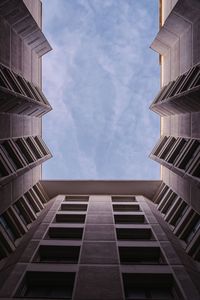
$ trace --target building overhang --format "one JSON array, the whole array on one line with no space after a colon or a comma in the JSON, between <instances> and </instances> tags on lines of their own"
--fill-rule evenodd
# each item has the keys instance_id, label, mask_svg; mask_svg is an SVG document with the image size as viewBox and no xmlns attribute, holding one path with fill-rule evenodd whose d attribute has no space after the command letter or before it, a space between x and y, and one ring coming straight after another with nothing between
<instances>
[{"instance_id":1,"label":"building overhang","mask_svg":"<svg viewBox=\"0 0 200 300\"><path fill-rule=\"evenodd\" d=\"M52 49L44 34L42 32L40 28L30 12L24 2L20 0L5 0L0 2L0 14L9 24L22 40L40 57L52 50Z\"/></svg>"},{"instance_id":2,"label":"building overhang","mask_svg":"<svg viewBox=\"0 0 200 300\"><path fill-rule=\"evenodd\" d=\"M88 194L97 195L142 195L150 199L152 199L162 182L161 180L41 180L40 182L50 198L54 197L61 194L73 194L77 195L83 194L90 195Z\"/></svg>"},{"instance_id":3,"label":"building overhang","mask_svg":"<svg viewBox=\"0 0 200 300\"><path fill-rule=\"evenodd\" d=\"M167 18L164 23L151 45L150 48L155 51L164 56L168 51L177 41L185 31L189 30L193 25L195 23L200 19L200 4L199 0L179 0Z\"/></svg>"}]
</instances>

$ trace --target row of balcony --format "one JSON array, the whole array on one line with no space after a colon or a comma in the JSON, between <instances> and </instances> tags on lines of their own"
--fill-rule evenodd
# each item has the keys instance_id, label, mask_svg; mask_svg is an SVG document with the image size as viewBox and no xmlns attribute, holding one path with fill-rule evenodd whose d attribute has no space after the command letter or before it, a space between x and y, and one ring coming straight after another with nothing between
<instances>
[{"instance_id":1,"label":"row of balcony","mask_svg":"<svg viewBox=\"0 0 200 300\"><path fill-rule=\"evenodd\" d=\"M200 217L198 213L197 213L167 185L163 183L154 198L154 202L157 206L158 210L162 213L165 220L169 225L174 234L178 237L181 242L182 246L185 248L186 252L196 260L200 262Z\"/></svg>"},{"instance_id":2,"label":"row of balcony","mask_svg":"<svg viewBox=\"0 0 200 300\"><path fill-rule=\"evenodd\" d=\"M40 117L47 113L52 109L48 101L44 95L41 90L32 83L26 80L21 76L12 71L8 68L3 65L0 65L0 112L9 113L32 116L36 117Z\"/></svg>"},{"instance_id":3,"label":"row of balcony","mask_svg":"<svg viewBox=\"0 0 200 300\"><path fill-rule=\"evenodd\" d=\"M193 183L199 186L200 180L200 141L197 139L188 139L180 137L176 138L172 136L161 136L159 140L150 154L150 158L158 162L162 165L173 171L175 173L183 177L189 179Z\"/></svg>"},{"instance_id":4,"label":"row of balcony","mask_svg":"<svg viewBox=\"0 0 200 300\"><path fill-rule=\"evenodd\" d=\"M198 64L190 69L185 73L177 77L176 80L170 82L162 88L154 100L150 107L151 110L157 113L162 116L166 116L171 115L199 111L200 109L200 103L199 99L200 91L200 65Z\"/></svg>"},{"instance_id":5,"label":"row of balcony","mask_svg":"<svg viewBox=\"0 0 200 300\"><path fill-rule=\"evenodd\" d=\"M29 230L32 224L37 218L40 213L45 206L49 199L47 195L42 187L40 183L37 183L15 202L0 216L0 260L6 257L15 250L24 234Z\"/></svg>"},{"instance_id":6,"label":"row of balcony","mask_svg":"<svg viewBox=\"0 0 200 300\"><path fill-rule=\"evenodd\" d=\"M50 158L51 154L49 150L44 142L40 136L29 136L27 137L23 137L15 139L10 139L4 140L0 142L0 185L4 185L17 176L24 174L28 170L40 164Z\"/></svg>"}]
</instances>

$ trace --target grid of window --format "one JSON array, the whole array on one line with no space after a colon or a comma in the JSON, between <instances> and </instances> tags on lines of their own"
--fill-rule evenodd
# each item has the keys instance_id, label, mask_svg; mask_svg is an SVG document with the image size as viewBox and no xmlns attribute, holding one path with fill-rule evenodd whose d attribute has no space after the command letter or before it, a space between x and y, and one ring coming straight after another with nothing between
<instances>
[{"instance_id":1,"label":"grid of window","mask_svg":"<svg viewBox=\"0 0 200 300\"><path fill-rule=\"evenodd\" d=\"M48 197L40 184L41 183L37 183L12 205L0 216L0 249L1 247L0 259L1 259L9 255L9 253L13 252L17 246L21 237L28 231L32 223L37 217L38 215L44 207L45 203L49 200Z\"/></svg>"},{"instance_id":2,"label":"grid of window","mask_svg":"<svg viewBox=\"0 0 200 300\"><path fill-rule=\"evenodd\" d=\"M72 295L75 278L75 273L71 272L60 272L50 271L46 272L28 271L25 275L16 294L16 297L28 298L53 299L71 299Z\"/></svg>"},{"instance_id":3,"label":"grid of window","mask_svg":"<svg viewBox=\"0 0 200 300\"><path fill-rule=\"evenodd\" d=\"M60 208L55 217L54 223L66 223L71 224L75 223L80 224L85 222L86 217L86 213L88 206L89 196L71 195L70 196L66 196L64 200L61 204Z\"/></svg>"},{"instance_id":4,"label":"grid of window","mask_svg":"<svg viewBox=\"0 0 200 300\"><path fill-rule=\"evenodd\" d=\"M165 263L165 261L163 256L159 247L153 246L148 246L148 242L143 246L130 245L128 246L119 246L119 253L121 264L135 265L140 264L150 265L161 264Z\"/></svg>"},{"instance_id":5,"label":"grid of window","mask_svg":"<svg viewBox=\"0 0 200 300\"><path fill-rule=\"evenodd\" d=\"M49 272L40 271L39 272L27 271L19 287L15 296L24 298L32 298L65 299L72 299L72 295L75 278L76 273L59 271L58 265L68 264L71 265L78 264L80 252L82 236L83 234L83 225L79 224L72 224L86 221L85 220L85 212L87 209L89 198L88 196L67 196L62 202L60 208L56 214L55 220L49 227L46 235L39 245L32 260L32 264L38 263L47 264L56 264L58 272L53 271L49 265ZM39 203L36 201L32 207L32 208L35 213ZM36 187L32 191L36 192ZM60 219L60 216L65 217ZM34 194L32 192L29 196Z\"/></svg>"},{"instance_id":6,"label":"grid of window","mask_svg":"<svg viewBox=\"0 0 200 300\"><path fill-rule=\"evenodd\" d=\"M200 261L200 248L199 244L200 238L200 216L184 201L166 185L163 183L154 199L154 201L157 205L158 210L163 214L165 221L167 221L176 236L181 240L183 245L185 248L187 253L192 256L195 260Z\"/></svg>"},{"instance_id":7,"label":"grid of window","mask_svg":"<svg viewBox=\"0 0 200 300\"><path fill-rule=\"evenodd\" d=\"M196 139L175 138L170 136L166 137L167 136L162 136L159 141L154 148L150 156L153 160L157 161L161 164L170 169L174 172L178 174L182 174L188 176L196 182L199 182L200 178L200 141Z\"/></svg>"},{"instance_id":8,"label":"grid of window","mask_svg":"<svg viewBox=\"0 0 200 300\"><path fill-rule=\"evenodd\" d=\"M174 114L185 113L192 111L199 111L200 109L199 99L200 79L200 65L198 64L190 69L185 73L179 76L178 76L176 80L170 82L162 88L154 100L150 107L150 109L159 114L163 116Z\"/></svg>"},{"instance_id":9,"label":"grid of window","mask_svg":"<svg viewBox=\"0 0 200 300\"><path fill-rule=\"evenodd\" d=\"M154 237L151 228L147 227L149 225L140 225L139 227L136 225L134 225L138 227L126 227L126 225L116 225L116 229L117 237L118 240L127 240L131 241L144 240L154 240Z\"/></svg>"},{"instance_id":10,"label":"grid of window","mask_svg":"<svg viewBox=\"0 0 200 300\"><path fill-rule=\"evenodd\" d=\"M166 274L160 273L162 274L140 273L123 273L122 275L124 284L125 296L127 300L137 300L141 299L143 300L148 299L171 300L178 299L176 300L183 298L179 294L178 288L175 285L173 278L171 274Z\"/></svg>"},{"instance_id":11,"label":"grid of window","mask_svg":"<svg viewBox=\"0 0 200 300\"><path fill-rule=\"evenodd\" d=\"M26 80L21 76L15 73L8 68L1 64L0 65L0 92L1 98L7 101L1 101L0 108L0 112L20 114L39 117L45 114L51 110L51 106L40 89L32 84Z\"/></svg>"},{"instance_id":12,"label":"grid of window","mask_svg":"<svg viewBox=\"0 0 200 300\"><path fill-rule=\"evenodd\" d=\"M143 214L140 203L135 200L136 203L132 204L128 200L122 203L120 198L115 198L113 202L114 202L113 207L114 216L116 225L115 225L118 243L118 249L121 266L125 297L127 300L140 299L177 299L173 296L175 295L173 276L170 274L163 274L161 268L159 274L154 273L152 268L158 265L160 266L166 264L166 261L159 245L155 239L150 224L144 224L145 219L140 219ZM133 266L145 265L145 272L137 273L137 269ZM167 211L169 207L165 207L164 210Z\"/></svg>"},{"instance_id":13,"label":"grid of window","mask_svg":"<svg viewBox=\"0 0 200 300\"><path fill-rule=\"evenodd\" d=\"M80 246L70 245L57 245L51 244L53 245L40 245L38 250L33 261L33 262L50 263L57 263L55 264L62 263L73 264L77 264L78 262L80 251Z\"/></svg>"},{"instance_id":14,"label":"grid of window","mask_svg":"<svg viewBox=\"0 0 200 300\"><path fill-rule=\"evenodd\" d=\"M20 172L25 172L28 168L33 167L38 164L41 163L51 157L51 153L42 140L41 137L36 137L31 136L27 137L20 137L22 138L4 140L0 142L0 181L2 182L11 180L13 175Z\"/></svg>"}]
</instances>

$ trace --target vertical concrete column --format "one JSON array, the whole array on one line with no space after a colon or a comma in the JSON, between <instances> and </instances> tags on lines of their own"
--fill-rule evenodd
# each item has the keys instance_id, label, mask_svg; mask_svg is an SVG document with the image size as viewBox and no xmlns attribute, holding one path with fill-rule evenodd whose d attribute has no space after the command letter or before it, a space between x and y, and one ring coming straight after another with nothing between
<instances>
[{"instance_id":1,"label":"vertical concrete column","mask_svg":"<svg viewBox=\"0 0 200 300\"><path fill-rule=\"evenodd\" d=\"M82 248L80 256L80 262L75 291L74 300L100 300L104 299L111 300L123 300L122 286L120 278L119 259L117 249L115 229L113 218L111 198L110 196L91 196L89 202Z\"/></svg>"}]
</instances>

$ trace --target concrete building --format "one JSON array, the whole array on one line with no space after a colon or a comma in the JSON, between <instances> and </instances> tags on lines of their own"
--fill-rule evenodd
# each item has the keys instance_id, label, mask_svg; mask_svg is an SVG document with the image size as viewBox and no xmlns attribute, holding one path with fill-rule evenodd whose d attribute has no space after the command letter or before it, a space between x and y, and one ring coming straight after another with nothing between
<instances>
[{"instance_id":1,"label":"concrete building","mask_svg":"<svg viewBox=\"0 0 200 300\"><path fill-rule=\"evenodd\" d=\"M41 57L51 49L41 30L41 2L37 0L1 0L0 5L0 121L1 126L0 141L0 299L62 299L85 300L175 299L200 300L200 215L199 192L199 135L200 131L198 122L199 106L198 100L200 79L199 58L199 40L200 4L198 0L160 0L160 30L151 47L160 54L161 74L161 90L150 108L161 116L161 137L150 156L161 164L161 180L143 181L68 181L49 181L41 180L41 163L52 156L42 139L41 128L41 117L52 108L41 91Z\"/></svg>"},{"instance_id":2,"label":"concrete building","mask_svg":"<svg viewBox=\"0 0 200 300\"><path fill-rule=\"evenodd\" d=\"M161 196L156 199L157 203L161 201L158 207L165 214L165 219L173 229L174 233L179 237L187 253L199 262L200 258L200 236L198 232L200 227L200 184L200 117L200 106L199 102L200 92L200 44L199 40L200 36L200 2L195 0L188 1L184 0L180 1L160 1L160 29L156 37L151 46L151 48L158 52L160 56L161 76L161 89L150 108L155 112L159 114L161 119L161 137L152 152L150 157L161 164L161 178L163 183L160 189ZM161 209L163 200L168 207L166 212ZM173 210L179 221L176 224L172 215Z\"/></svg>"}]
</instances>

